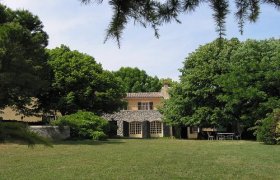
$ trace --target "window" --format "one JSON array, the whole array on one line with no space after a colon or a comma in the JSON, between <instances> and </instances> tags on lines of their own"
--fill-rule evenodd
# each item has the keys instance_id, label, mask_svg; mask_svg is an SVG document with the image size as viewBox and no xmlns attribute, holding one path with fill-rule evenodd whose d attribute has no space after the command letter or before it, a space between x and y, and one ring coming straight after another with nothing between
<instances>
[{"instance_id":1,"label":"window","mask_svg":"<svg viewBox=\"0 0 280 180\"><path fill-rule=\"evenodd\" d=\"M198 127L196 126L192 126L190 129L190 133L198 133Z\"/></svg>"},{"instance_id":2,"label":"window","mask_svg":"<svg viewBox=\"0 0 280 180\"><path fill-rule=\"evenodd\" d=\"M129 133L132 134L141 134L142 132L142 126L141 122L133 122L129 123Z\"/></svg>"},{"instance_id":3,"label":"window","mask_svg":"<svg viewBox=\"0 0 280 180\"><path fill-rule=\"evenodd\" d=\"M138 102L138 110L153 110L153 102Z\"/></svg>"},{"instance_id":4,"label":"window","mask_svg":"<svg viewBox=\"0 0 280 180\"><path fill-rule=\"evenodd\" d=\"M161 134L162 132L162 122L158 121L152 121L150 124L150 134Z\"/></svg>"}]
</instances>

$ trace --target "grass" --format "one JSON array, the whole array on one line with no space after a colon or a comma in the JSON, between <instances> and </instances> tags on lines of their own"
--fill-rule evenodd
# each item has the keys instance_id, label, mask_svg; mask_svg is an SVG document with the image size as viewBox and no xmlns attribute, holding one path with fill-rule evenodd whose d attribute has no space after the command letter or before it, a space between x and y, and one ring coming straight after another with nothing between
<instances>
[{"instance_id":1,"label":"grass","mask_svg":"<svg viewBox=\"0 0 280 180\"><path fill-rule=\"evenodd\" d=\"M39 145L34 148L29 148L25 145L11 144L4 144L0 145L0 179L106 179L280 179L280 146L270 146L250 141L195 141L189 140L155 139L142 140L132 139L118 139L105 142L79 141L73 142L71 141L55 144L53 148L49 148Z\"/></svg>"}]
</instances>

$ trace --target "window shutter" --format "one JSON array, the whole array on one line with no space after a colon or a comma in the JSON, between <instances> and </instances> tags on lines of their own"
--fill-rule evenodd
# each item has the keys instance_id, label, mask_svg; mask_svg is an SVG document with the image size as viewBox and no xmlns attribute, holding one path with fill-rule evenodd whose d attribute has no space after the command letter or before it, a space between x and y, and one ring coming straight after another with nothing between
<instances>
[{"instance_id":1,"label":"window shutter","mask_svg":"<svg viewBox=\"0 0 280 180\"><path fill-rule=\"evenodd\" d=\"M141 107L141 102L138 102L138 110L139 110L143 109Z\"/></svg>"},{"instance_id":2,"label":"window shutter","mask_svg":"<svg viewBox=\"0 0 280 180\"><path fill-rule=\"evenodd\" d=\"M149 109L152 110L153 110L153 102L150 102L149 105Z\"/></svg>"}]
</instances>

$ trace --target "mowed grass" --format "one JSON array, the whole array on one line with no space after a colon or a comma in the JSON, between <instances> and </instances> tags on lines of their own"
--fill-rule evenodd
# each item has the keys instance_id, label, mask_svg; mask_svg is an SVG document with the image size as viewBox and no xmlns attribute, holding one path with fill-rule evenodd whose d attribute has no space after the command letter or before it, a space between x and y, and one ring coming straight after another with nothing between
<instances>
[{"instance_id":1,"label":"mowed grass","mask_svg":"<svg viewBox=\"0 0 280 180\"><path fill-rule=\"evenodd\" d=\"M49 148L39 145L34 148L29 148L25 145L9 144L4 144L0 145L0 179L87 179L263 179L280 179L280 146L270 146L250 141L203 141L164 139L118 139L105 142L79 141L73 142L64 142L55 144L53 148Z\"/></svg>"}]
</instances>

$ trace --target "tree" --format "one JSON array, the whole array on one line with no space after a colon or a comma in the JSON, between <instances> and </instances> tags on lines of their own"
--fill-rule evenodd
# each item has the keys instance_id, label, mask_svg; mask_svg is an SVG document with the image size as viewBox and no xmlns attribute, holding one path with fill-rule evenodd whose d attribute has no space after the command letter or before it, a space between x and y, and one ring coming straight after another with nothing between
<instances>
[{"instance_id":1,"label":"tree","mask_svg":"<svg viewBox=\"0 0 280 180\"><path fill-rule=\"evenodd\" d=\"M240 42L236 39L222 41L222 46L216 41L202 46L186 58L183 69L181 69L182 74L180 83L171 90L171 98L165 104L163 110L165 120L171 124L176 124L210 126L230 126L237 131L241 123L248 127L252 127L256 121L265 118L267 113L271 113L273 109L280 107L279 70L280 66L279 57L280 41L272 39L261 41L248 40L244 42Z\"/></svg>"},{"instance_id":2,"label":"tree","mask_svg":"<svg viewBox=\"0 0 280 180\"><path fill-rule=\"evenodd\" d=\"M236 38L229 41L223 41L222 48L219 48L219 41L215 41L200 47L194 52L189 55L184 62L184 66L181 70L182 73L180 83L171 89L170 94L170 100L167 100L162 110L164 115L165 121L173 125L189 125L212 126L216 126L228 118L223 112L224 103L219 101L218 96L223 92L221 87L216 82L217 77L228 70L229 58L233 52L237 49L240 42Z\"/></svg>"},{"instance_id":3,"label":"tree","mask_svg":"<svg viewBox=\"0 0 280 180\"><path fill-rule=\"evenodd\" d=\"M71 51L67 46L61 45L63 46L48 51L49 57L48 63L52 71L51 86L47 92L40 97L40 106L46 110L59 110L63 115L75 113L79 110L91 111L100 114L117 110L123 103L122 99L124 96L124 91L118 80L111 72L103 70L101 65L96 62L92 56L75 51Z\"/></svg>"},{"instance_id":4,"label":"tree","mask_svg":"<svg viewBox=\"0 0 280 180\"><path fill-rule=\"evenodd\" d=\"M122 83L123 83L125 88L125 92L157 92L161 90L162 85L160 81L156 76L154 77L147 75L147 73L143 70L138 69L138 68L123 67L118 70L119 71L114 72L115 76L119 78Z\"/></svg>"},{"instance_id":5,"label":"tree","mask_svg":"<svg viewBox=\"0 0 280 180\"><path fill-rule=\"evenodd\" d=\"M0 22L0 108L3 108L8 105L11 106L16 106L18 110L25 112L25 106L31 103L31 98L36 96L40 90L46 86L47 81L43 81L46 73L45 68L47 64L47 57L45 51L48 41L48 36L43 30L43 26L38 17L33 15L29 11L21 10L14 11L0 4L0 11L1 15Z\"/></svg>"},{"instance_id":6,"label":"tree","mask_svg":"<svg viewBox=\"0 0 280 180\"><path fill-rule=\"evenodd\" d=\"M220 101L225 103L225 112L232 114L237 122L241 122L248 126L253 126L256 121L265 118L267 113L271 113L276 108L280 108L280 71L279 73L280 63L279 59L280 55L280 40L269 39L271 40L264 40L260 41L250 40L245 41L230 58L230 65L228 73L221 74L217 81L223 89L224 93L218 97Z\"/></svg>"},{"instance_id":7,"label":"tree","mask_svg":"<svg viewBox=\"0 0 280 180\"><path fill-rule=\"evenodd\" d=\"M280 109L275 109L272 113L268 114L267 117L262 120L260 126L258 127L256 132L257 136L257 140L264 142L266 144L280 144Z\"/></svg>"},{"instance_id":8,"label":"tree","mask_svg":"<svg viewBox=\"0 0 280 180\"><path fill-rule=\"evenodd\" d=\"M160 83L163 85L161 86L165 85L169 85L167 86L172 87L176 85L177 83L177 82L170 78L161 78L160 81Z\"/></svg>"},{"instance_id":9,"label":"tree","mask_svg":"<svg viewBox=\"0 0 280 180\"><path fill-rule=\"evenodd\" d=\"M48 36L43 30L43 26L38 17L25 10L20 10L14 11L0 4L0 109L10 106L25 114L29 114L30 110L27 106L31 107L32 98L36 96L40 91L46 87L47 83L44 79L46 73L45 68L47 64L47 57L45 51L48 41ZM50 145L48 141L29 130L27 126L17 123L10 123L0 122L0 141L11 140L20 140L28 143L28 145L33 145L38 142L42 142L46 145Z\"/></svg>"},{"instance_id":10,"label":"tree","mask_svg":"<svg viewBox=\"0 0 280 180\"><path fill-rule=\"evenodd\" d=\"M165 23L168 23L175 20L180 23L178 19L179 15L183 13L190 13L196 10L202 3L207 3L214 13L212 15L216 25L216 30L221 38L225 34L225 30L226 17L230 12L229 7L230 1L226 0L167 0L163 1L153 0L128 0L124 1L120 0L111 0L107 2L113 8L113 13L111 21L107 30L105 41L109 38L115 38L120 46L120 39L123 31L130 20L132 20L137 23L145 27L150 26L154 29L156 37L159 37L158 31L158 27ZM280 0L236 0L234 1L236 8L235 15L237 20L238 26L242 35L243 31L245 21L256 22L259 16L260 12L260 7L261 3L269 4L274 6L279 9L280 7ZM83 3L87 4L91 2L102 3L104 0L79 0Z\"/></svg>"}]
</instances>

